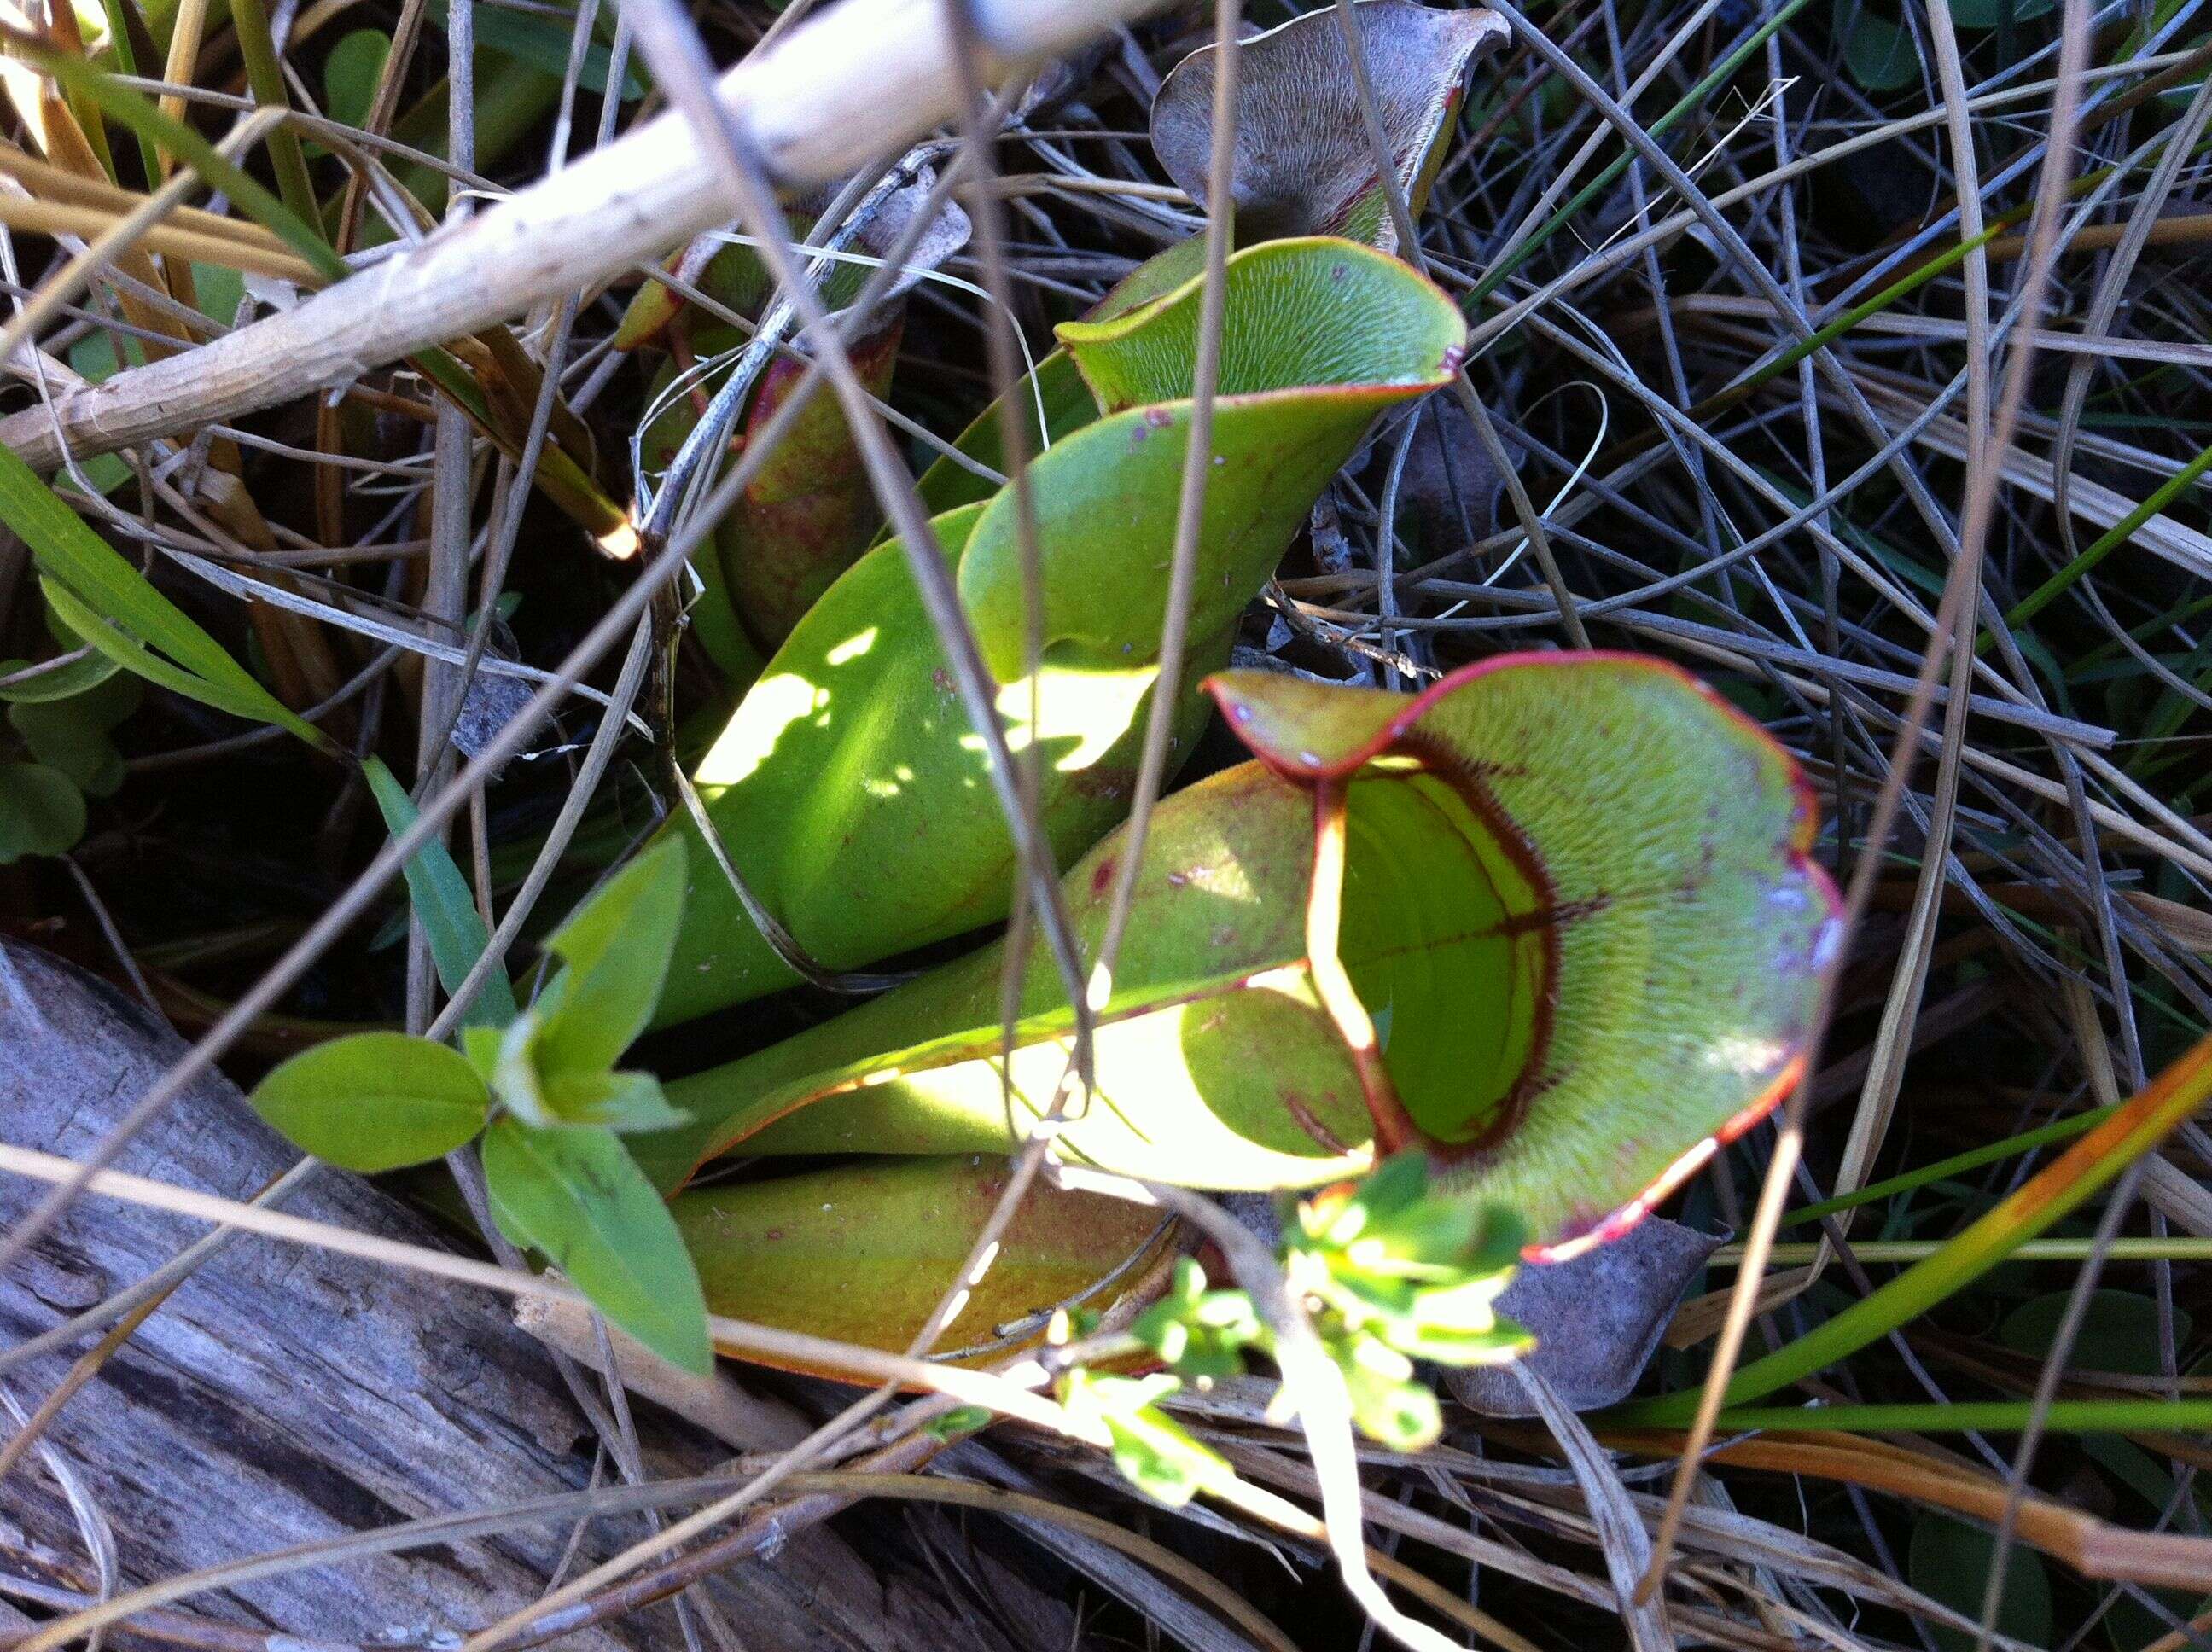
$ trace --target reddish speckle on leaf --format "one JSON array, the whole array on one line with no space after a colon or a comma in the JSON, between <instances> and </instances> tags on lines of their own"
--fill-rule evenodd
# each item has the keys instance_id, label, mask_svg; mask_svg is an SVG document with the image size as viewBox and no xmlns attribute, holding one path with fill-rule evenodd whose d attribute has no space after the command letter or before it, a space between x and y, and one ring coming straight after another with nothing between
<instances>
[{"instance_id":1,"label":"reddish speckle on leaf","mask_svg":"<svg viewBox=\"0 0 2212 1652\"><path fill-rule=\"evenodd\" d=\"M1094 871L1091 882L1091 892L1094 897L1103 896L1111 884L1117 865L1116 860L1109 856L1101 860Z\"/></svg>"},{"instance_id":2,"label":"reddish speckle on leaf","mask_svg":"<svg viewBox=\"0 0 2212 1652\"><path fill-rule=\"evenodd\" d=\"M1327 1151L1342 1156L1353 1149L1325 1125L1302 1094L1285 1087L1282 1093L1282 1101L1285 1109L1301 1129Z\"/></svg>"}]
</instances>

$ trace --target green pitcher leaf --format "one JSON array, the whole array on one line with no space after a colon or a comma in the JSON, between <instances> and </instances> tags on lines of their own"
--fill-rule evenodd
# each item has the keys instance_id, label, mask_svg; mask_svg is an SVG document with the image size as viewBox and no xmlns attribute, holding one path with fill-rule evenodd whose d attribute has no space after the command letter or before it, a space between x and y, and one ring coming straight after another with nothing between
<instances>
[{"instance_id":1,"label":"green pitcher leaf","mask_svg":"<svg viewBox=\"0 0 2212 1652\"><path fill-rule=\"evenodd\" d=\"M875 538L882 521L882 510L836 397L824 393L813 397L716 528L715 547L732 604L755 644L769 650L784 641L801 617ZM908 251L864 334L848 339L848 349L865 386L878 396L888 394L903 335L908 292L968 245L973 226L960 207L945 202ZM833 307L849 303L872 273L871 263L896 250L921 212L929 208L936 173L922 167L912 180L886 195L859 229L847 258L830 264L820 277L823 301ZM750 442L787 402L803 370L799 361L778 359L763 374L743 426Z\"/></svg>"},{"instance_id":2,"label":"green pitcher leaf","mask_svg":"<svg viewBox=\"0 0 2212 1652\"><path fill-rule=\"evenodd\" d=\"M1033 456L1099 417L1099 410L1071 355L1062 348L1049 352L1016 386L1012 396L1026 436L1027 450ZM965 505L988 502L997 489L988 478L942 455L926 470L916 486L919 495L931 513L940 514ZM996 403L985 410L952 444L960 453L1002 475L1008 471L1000 414Z\"/></svg>"},{"instance_id":3,"label":"green pitcher leaf","mask_svg":"<svg viewBox=\"0 0 2212 1652\"><path fill-rule=\"evenodd\" d=\"M510 1242L541 1251L614 1323L672 1364L702 1376L713 1369L704 1302L696 1272L668 1209L614 1134L596 1129L537 1130L511 1118L500 1118L485 1133L482 1150L488 1197L494 1219Z\"/></svg>"},{"instance_id":4,"label":"green pitcher leaf","mask_svg":"<svg viewBox=\"0 0 2212 1652\"><path fill-rule=\"evenodd\" d=\"M1066 1137L1080 1157L1168 1179L1188 1178L1202 1164L1207 1186L1254 1189L1316 1186L1364 1169L1369 1125L1356 1072L1337 1043L1311 1036L1318 1007L1304 969L1303 884L1311 863L1310 801L1255 764L1202 780L1155 810L1141 878L1096 1052L1100 1092ZM739 1139L774 1152L1006 1152L1010 1136L999 1062L1001 948L994 944L746 1060L671 1084L672 1101L695 1116L687 1128L636 1139L639 1158L662 1185L675 1185L703 1157ZM1026 983L1012 1068L1014 1107L1028 1118L1042 1113L1072 1058L1072 1021L1056 973L1042 959ZM1061 886L1080 943L1093 951L1104 926L1119 859L1111 838L1076 865Z\"/></svg>"},{"instance_id":5,"label":"green pitcher leaf","mask_svg":"<svg viewBox=\"0 0 2212 1652\"><path fill-rule=\"evenodd\" d=\"M74 846L82 835L87 818L83 795L65 774L43 764L0 761L0 866L23 858L60 854Z\"/></svg>"},{"instance_id":6,"label":"green pitcher leaf","mask_svg":"<svg viewBox=\"0 0 2212 1652\"><path fill-rule=\"evenodd\" d=\"M1095 1046L1099 1093L1060 1136L1068 1156L1146 1177L1222 1188L1307 1187L1337 1180L1370 1161L1373 1123L1358 1068L1316 994L1304 930L1319 787L1345 787L1349 820L1339 957L1377 1031L1401 1127L1453 1185L1523 1217L1537 1257L1559 1257L1617 1233L1771 1107L1801 1071L1836 905L1832 886L1805 854L1814 826L1809 796L1789 757L1738 713L1674 667L1634 657L1586 653L1510 657L1461 671L1418 697L1327 687L1277 673L1229 672L1211 683L1233 728L1263 760L1222 772L1163 802L1154 816L1127 939ZM671 1087L696 1124L640 1143L657 1175L671 1180L732 1142L751 1153L1004 1151L1010 1138L999 1057L1000 949L994 946L765 1051ZM1041 1112L1070 1057L1071 1020L1048 961L1036 959L1025 978L1011 1077L1017 1109ZM1071 870L1062 887L1080 938L1096 945L1120 863L1112 838Z\"/></svg>"},{"instance_id":7,"label":"green pitcher leaf","mask_svg":"<svg viewBox=\"0 0 2212 1652\"><path fill-rule=\"evenodd\" d=\"M450 1047L398 1032L373 1030L316 1045L286 1060L264 1078L248 1098L263 1119L302 1150L343 1169L375 1174L434 1160L468 1142L484 1126L489 1098L484 1083L464 1057Z\"/></svg>"},{"instance_id":8,"label":"green pitcher leaf","mask_svg":"<svg viewBox=\"0 0 2212 1652\"><path fill-rule=\"evenodd\" d=\"M635 859L547 938L545 948L562 959L567 967L535 1006L539 1021L532 1054L541 1074L605 1074L647 1023L662 991L685 899L687 852L682 838L667 838Z\"/></svg>"},{"instance_id":9,"label":"green pitcher leaf","mask_svg":"<svg viewBox=\"0 0 2212 1652\"><path fill-rule=\"evenodd\" d=\"M1238 126L1241 137L1232 171L1238 238L1246 244L1278 237L1335 234L1392 249L1396 238L1375 170L1340 28L1332 10L1313 12L1245 42L1240 49ZM1354 13L1410 210L1418 216L1445 150L1469 60L1504 39L1503 21L1490 10L1437 11L1395 0L1366 0ZM1165 79L1151 112L1153 147L1170 176L1203 205L1212 149L1212 47L1191 53ZM1099 416L1070 352L1051 353L1015 387L1012 400L1034 454ZM1204 273L1204 236L1193 236L1154 255L1119 282L1083 320L1107 323L1179 290ZM925 471L918 491L933 513L987 500L994 490L988 480L943 456ZM960 453L1004 474L1000 410L994 403L953 444Z\"/></svg>"},{"instance_id":10,"label":"green pitcher leaf","mask_svg":"<svg viewBox=\"0 0 2212 1652\"><path fill-rule=\"evenodd\" d=\"M1440 313L1404 264L1342 241L1275 241L1243 254L1232 264L1229 310L1254 319L1224 326L1213 441L1214 459L1201 525L1202 568L1190 625L1194 640L1222 635L1265 580L1319 492L1383 407L1437 387L1456 365L1464 337L1458 317ZM1164 613L1167 560L1180 501L1186 395L1197 344L1202 282L1194 281L1168 298L1107 320L1064 324L1058 331L1105 416L1061 442L1036 465L1040 514L1055 531L1041 534L1045 653L1108 664L1156 655ZM1019 675L1025 623L1017 513L996 507L981 519L959 564L959 590L994 673L1006 682ZM1153 556L1133 564L1125 546L1155 548ZM1293 386L1307 393L1287 404L1274 393Z\"/></svg>"},{"instance_id":11,"label":"green pitcher leaf","mask_svg":"<svg viewBox=\"0 0 2212 1652\"><path fill-rule=\"evenodd\" d=\"M1750 720L1684 673L1631 655L1511 656L1466 670L1412 701L1248 672L1224 675L1215 689L1232 726L1275 771L1300 785L1395 773L1386 789L1354 783L1342 949L1345 965L1376 1027L1411 1130L1431 1153L1551 1239L1610 1236L1767 1111L1801 1072L1824 954L1833 938L1834 890L1808 855L1816 818L1809 790L1792 761ZM1405 1012L1479 982L1484 997L1509 1008L1495 1023ZM1453 839L1469 871L1461 902L1436 901Z\"/></svg>"},{"instance_id":12,"label":"green pitcher leaf","mask_svg":"<svg viewBox=\"0 0 2212 1652\"><path fill-rule=\"evenodd\" d=\"M898 546L871 550L809 611L745 697L697 772L710 816L748 884L813 957L846 969L1002 918L1010 896L1012 852L980 744L967 720ZM948 513L934 524L985 655L1006 687L1000 705L1015 748L1043 745L1043 818L1057 853L1072 859L1124 812L1155 674L1189 406L1187 401L1198 283L1133 316L1063 330L1071 354L1111 410L1037 458L1033 474L1046 578L1047 647L1035 719L1022 664L1019 535L1010 494ZM1388 256L1340 240L1270 242L1232 259L1210 485L1200 543L1192 677L1224 658L1234 619L1273 569L1317 495L1383 409L1441 385L1464 345L1462 319L1444 295ZM702 849L659 1022L671 1023L791 984L797 977L754 929ZM1177 753L1187 752L1206 712L1196 695L1178 698Z\"/></svg>"},{"instance_id":13,"label":"green pitcher leaf","mask_svg":"<svg viewBox=\"0 0 2212 1652\"><path fill-rule=\"evenodd\" d=\"M422 920L434 965L446 991L456 991L489 944L489 936L464 877L444 844L433 838L407 860L404 872L413 908ZM363 762L363 774L391 835L395 838L411 826L418 815L409 793L381 760L372 756ZM518 1011L512 986L503 971L489 970L465 1022L472 1026L503 1027L514 1020Z\"/></svg>"},{"instance_id":14,"label":"green pitcher leaf","mask_svg":"<svg viewBox=\"0 0 2212 1652\"><path fill-rule=\"evenodd\" d=\"M714 1313L872 1346L903 1351L961 1269L1006 1185L1009 1164L1001 1156L962 1156L903 1160L870 1160L807 1174L685 1193L671 1204ZM1063 1305L1106 1309L1141 1281L1164 1241L1160 1214L1127 1201L1038 1185L1022 1203L991 1265L936 1345L934 1357L966 1361L994 1357L1042 1338L1050 1310Z\"/></svg>"},{"instance_id":15,"label":"green pitcher leaf","mask_svg":"<svg viewBox=\"0 0 2212 1652\"><path fill-rule=\"evenodd\" d=\"M714 545L730 601L756 646L773 647L786 639L801 617L875 538L883 514L838 399L826 393L815 394L717 526ZM888 322L848 348L863 386L878 398L888 394L903 332L903 304L892 304ZM786 359L769 364L744 422L745 438L751 440L781 409L805 371L803 364Z\"/></svg>"},{"instance_id":16,"label":"green pitcher leaf","mask_svg":"<svg viewBox=\"0 0 2212 1652\"><path fill-rule=\"evenodd\" d=\"M1236 232L1242 241L1312 234L1342 235L1395 251L1397 239L1361 106L1361 97L1336 9L1326 5L1243 42L1238 46L1233 196ZM1470 60L1509 38L1504 19L1489 9L1440 10L1401 0L1369 0L1351 9L1399 187L1418 216L1443 154ZM1151 136L1155 152L1173 181L1206 207L1212 147L1216 49L1209 45L1184 58L1164 80L1151 112Z\"/></svg>"},{"instance_id":17,"label":"green pitcher leaf","mask_svg":"<svg viewBox=\"0 0 2212 1652\"><path fill-rule=\"evenodd\" d=\"M721 246L710 256L689 282L721 307L750 318L773 292L775 283L759 254L750 246L737 244ZM659 338L670 321L684 310L686 301L659 280L644 282L627 307L611 342L613 349L625 352L640 349ZM672 275L680 275L687 256L680 252L660 266Z\"/></svg>"},{"instance_id":18,"label":"green pitcher leaf","mask_svg":"<svg viewBox=\"0 0 2212 1652\"><path fill-rule=\"evenodd\" d=\"M750 641L765 649L781 644L805 611L875 538L883 514L837 398L825 393L811 398L716 525L712 556L701 557L702 579L720 586ZM966 245L972 227L957 205L939 203L860 335L845 341L862 383L873 395L887 395L903 334L906 294ZM833 309L856 295L878 261L904 240L917 215L929 207L936 173L927 167L877 199L838 258L818 277L823 301ZM804 371L804 361L782 355L760 374L740 426L742 441L751 441L784 405ZM631 304L620 336L635 344L659 332L680 312L669 288L651 282ZM660 463L698 423L699 403L685 392L653 420L645 445L649 463ZM692 355L708 359L743 347L739 331L702 314L684 321ZM765 272L750 250L732 247L708 263L702 290L728 292L733 273ZM701 399L720 383L711 376L696 386ZM734 253L750 261L718 275ZM795 345L802 356L811 352L803 338Z\"/></svg>"},{"instance_id":19,"label":"green pitcher leaf","mask_svg":"<svg viewBox=\"0 0 2212 1652\"><path fill-rule=\"evenodd\" d=\"M757 678L764 658L750 637L736 608L717 540L710 539L694 556L690 569L696 582L686 581L681 590L685 629L728 683L741 689ZM656 372L648 393L648 405L660 410L638 434L638 460L647 475L664 474L685 437L697 426L700 408L690 391L677 389L680 364L672 357ZM666 292L655 285L645 292Z\"/></svg>"}]
</instances>

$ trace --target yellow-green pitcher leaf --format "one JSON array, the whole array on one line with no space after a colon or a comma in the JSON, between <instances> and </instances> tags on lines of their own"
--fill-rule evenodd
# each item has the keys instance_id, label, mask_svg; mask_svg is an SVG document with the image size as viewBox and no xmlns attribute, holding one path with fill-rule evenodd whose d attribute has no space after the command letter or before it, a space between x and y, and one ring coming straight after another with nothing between
<instances>
[{"instance_id":1,"label":"yellow-green pitcher leaf","mask_svg":"<svg viewBox=\"0 0 2212 1652\"><path fill-rule=\"evenodd\" d=\"M898 545L887 544L862 556L804 616L732 716L696 774L710 817L752 890L817 959L844 970L997 920L1010 900L1012 852L980 741L969 723ZM1032 466L1049 643L1035 693L1024 676L1019 535L1011 490L939 517L934 525L986 659L1006 687L1000 705L1012 745L1044 749L1043 823L1063 864L1093 842L1124 814L1154 680L1185 443L1197 282L1133 318L1066 332L1069 351L1109 410L1037 457ZM1256 592L1323 488L1381 410L1442 384L1464 344L1463 322L1446 297L1401 264L1350 242L1311 240L1255 247L1231 260L1212 473L1200 538L1190 678L1224 660L1235 616ZM695 853L684 924L658 1020L667 1024L793 983L796 976L752 926L705 852ZM1187 689L1177 706L1177 754L1188 751L1206 710Z\"/></svg>"},{"instance_id":2,"label":"yellow-green pitcher leaf","mask_svg":"<svg viewBox=\"0 0 2212 1652\"><path fill-rule=\"evenodd\" d=\"M1463 671L1413 700L1263 674L1227 673L1212 685L1232 726L1270 767L1297 784L1354 777L1343 961L1380 1033L1395 1088L1429 1151L1554 1241L1615 1231L1767 1110L1800 1072L1837 906L1832 885L1808 855L1815 819L1810 792L1789 756L1734 708L1675 668L1632 655L1512 655ZM1431 841L1464 844L1458 925L1438 915L1444 861L1419 854L1405 827L1360 843L1383 819L1359 803L1377 774L1422 806L1456 823ZM1407 1005L1445 1005L1471 981L1489 981L1504 1017L1406 1015Z\"/></svg>"},{"instance_id":3,"label":"yellow-green pitcher leaf","mask_svg":"<svg viewBox=\"0 0 2212 1652\"><path fill-rule=\"evenodd\" d=\"M1371 1121L1354 1064L1312 986L1305 927L1318 791L1342 787L1349 820L1338 956L1370 1018L1410 1133L1455 1184L1523 1215L1537 1255L1561 1255L1617 1233L1772 1105L1801 1070L1835 920L1834 890L1807 854L1814 823L1808 793L1787 754L1717 696L1675 668L1632 656L1583 653L1510 657L1461 671L1418 697L1329 687L1279 673L1227 673L1210 683L1234 728L1260 757L1171 796L1156 811L1135 890L1136 909L1096 1039L1097 1093L1060 1131L1060 1151L1119 1171L1214 1188L1317 1186L1371 1156ZM770 1049L671 1087L693 1125L635 1142L664 1183L736 1141L751 1154L1003 1150L1024 1131L1002 1099L998 980L1004 958L994 946ZM1048 963L1031 961L1011 1072L1018 1115L1048 1108L1072 1053L1072 1019ZM1117 836L1077 864L1062 887L1080 936L1095 945L1120 862Z\"/></svg>"},{"instance_id":4,"label":"yellow-green pitcher leaf","mask_svg":"<svg viewBox=\"0 0 2212 1652\"><path fill-rule=\"evenodd\" d=\"M965 1155L902 1160L878 1159L678 1195L671 1208L698 1271L708 1310L725 1316L902 1353L953 1285L1006 1187L1010 1166L1002 1156ZM1148 1280L1168 1229L1158 1212L1117 1200L1039 1185L1031 1188L1003 1234L988 1269L975 1282L933 1351L933 1357L964 1362L995 1357L1041 1339L1051 1311L1062 1306L1105 1311ZM816 1367L832 1377L852 1374Z\"/></svg>"}]
</instances>

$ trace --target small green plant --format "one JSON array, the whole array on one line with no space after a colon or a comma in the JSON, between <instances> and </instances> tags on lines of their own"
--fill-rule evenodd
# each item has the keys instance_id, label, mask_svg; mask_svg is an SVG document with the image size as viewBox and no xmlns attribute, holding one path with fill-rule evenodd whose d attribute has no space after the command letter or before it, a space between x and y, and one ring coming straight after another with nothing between
<instances>
[{"instance_id":1,"label":"small green plant","mask_svg":"<svg viewBox=\"0 0 2212 1652\"><path fill-rule=\"evenodd\" d=\"M672 838L635 860L545 943L563 966L528 1007L516 1007L502 975L483 1001L491 1011L462 1029L462 1049L393 1031L362 1032L313 1047L271 1071L250 1097L264 1120L303 1149L339 1167L369 1174L430 1162L478 1138L491 1218L514 1245L542 1252L611 1321L667 1360L692 1371L708 1370L712 1357L700 1280L674 1220L620 1137L683 1121L652 1075L615 1066L651 1017L666 976L687 877L684 842ZM417 856L408 878L450 991L486 944L455 867L441 850ZM404 828L408 802L390 774L372 771L372 786L395 830Z\"/></svg>"},{"instance_id":2,"label":"small green plant","mask_svg":"<svg viewBox=\"0 0 2212 1652\"><path fill-rule=\"evenodd\" d=\"M102 654L82 649L34 670L21 660L0 661L0 701L7 701L7 732L0 736L0 865L29 856L60 854L74 847L84 833L88 799L109 797L121 786L125 772L122 758L108 735L137 706L139 685Z\"/></svg>"},{"instance_id":3,"label":"small green plant","mask_svg":"<svg viewBox=\"0 0 2212 1652\"><path fill-rule=\"evenodd\" d=\"M1496 1300L1511 1278L1526 1231L1511 1212L1436 1187L1425 1154L1410 1151L1393 1157L1364 1179L1327 1190L1302 1203L1278 1251L1287 1285L1346 1382L1356 1423L1365 1434L1395 1450L1419 1450L1437 1439L1443 1422L1435 1394L1419 1376L1416 1361L1455 1366L1508 1363L1533 1345L1528 1333L1496 1313ZM1077 1370L1063 1382L1063 1401L1074 1414L1104 1428L1122 1473L1158 1500L1177 1504L1231 1470L1226 1463L1186 1435L1157 1405L1186 1380L1201 1384L1243 1372L1250 1356L1273 1357L1277 1333L1244 1289L1212 1289L1198 1260L1180 1259L1170 1291L1136 1321L1132 1334L1168 1368L1139 1379L1105 1377Z\"/></svg>"},{"instance_id":4,"label":"small green plant","mask_svg":"<svg viewBox=\"0 0 2212 1652\"><path fill-rule=\"evenodd\" d=\"M1102 1375L1079 1366L1064 1374L1060 1385L1061 1404L1075 1426L1106 1437L1114 1462L1125 1479L1158 1503L1179 1509L1200 1491L1223 1489L1237 1479L1232 1465L1194 1438L1157 1404L1182 1387L1182 1379L1170 1372L1157 1372L1136 1378Z\"/></svg>"}]
</instances>

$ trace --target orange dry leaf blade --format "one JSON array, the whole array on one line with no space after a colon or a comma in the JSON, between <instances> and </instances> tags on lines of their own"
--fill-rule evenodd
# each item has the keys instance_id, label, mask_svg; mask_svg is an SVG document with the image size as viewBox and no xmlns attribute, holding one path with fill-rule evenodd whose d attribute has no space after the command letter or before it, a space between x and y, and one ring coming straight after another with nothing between
<instances>
[{"instance_id":1,"label":"orange dry leaf blade","mask_svg":"<svg viewBox=\"0 0 2212 1652\"><path fill-rule=\"evenodd\" d=\"M2007 1493L2004 1483L1970 1465L1850 1435L1835 1434L1746 1440L1714 1449L1707 1461L1723 1465L1806 1476L1859 1485L1994 1523L2002 1518ZM2085 1576L2204 1592L2212 1588L2212 1540L2176 1534L2142 1533L2116 1526L2062 1503L2031 1492L2018 1505L2016 1530L2021 1540L2072 1567ZM1681 1435L1635 1430L1600 1430L1601 1444L1662 1459L1680 1448Z\"/></svg>"},{"instance_id":2,"label":"orange dry leaf blade","mask_svg":"<svg viewBox=\"0 0 2212 1652\"><path fill-rule=\"evenodd\" d=\"M2085 1203L2212 1100L2212 1037L2206 1037L2168 1066L2145 1088L2069 1145L2055 1160L1924 1259L1799 1337L1735 1371L1727 1385L1726 1401L1739 1406L1814 1375L1942 1302ZM1638 1402L1616 1414L1620 1422L1673 1427L1688 1422L1699 1405L1697 1392L1681 1391Z\"/></svg>"}]
</instances>

